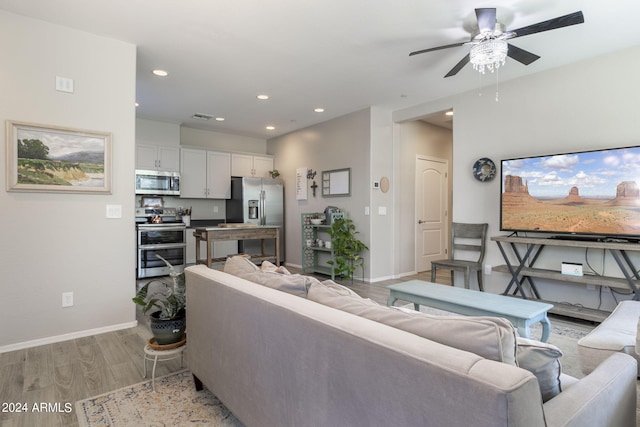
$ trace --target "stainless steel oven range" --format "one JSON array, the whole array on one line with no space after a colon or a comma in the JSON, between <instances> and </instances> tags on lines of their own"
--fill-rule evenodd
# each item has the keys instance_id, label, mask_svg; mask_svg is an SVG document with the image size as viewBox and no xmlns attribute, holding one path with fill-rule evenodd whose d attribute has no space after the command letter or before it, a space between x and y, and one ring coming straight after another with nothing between
<instances>
[{"instance_id":1,"label":"stainless steel oven range","mask_svg":"<svg viewBox=\"0 0 640 427\"><path fill-rule=\"evenodd\" d=\"M176 218L175 208L138 208L136 211L137 233L137 278L143 278L168 275L170 270L163 261L155 255L159 255L173 265L177 271L183 271L186 259L186 225Z\"/></svg>"}]
</instances>

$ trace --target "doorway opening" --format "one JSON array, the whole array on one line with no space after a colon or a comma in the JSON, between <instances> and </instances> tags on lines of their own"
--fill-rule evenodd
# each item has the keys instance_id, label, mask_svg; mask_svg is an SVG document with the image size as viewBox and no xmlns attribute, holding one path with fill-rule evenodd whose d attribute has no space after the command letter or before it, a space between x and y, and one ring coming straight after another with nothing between
<instances>
[{"instance_id":1,"label":"doorway opening","mask_svg":"<svg viewBox=\"0 0 640 427\"><path fill-rule=\"evenodd\" d=\"M452 205L453 123L453 115L446 115L453 109L449 109L419 117L400 123L398 168L401 172L405 188L409 190L400 195L400 221L399 230L401 254L405 250L406 257L401 257L400 271L420 273L431 270L431 261L448 257L449 233L452 215L451 209ZM402 241L414 243L411 245L403 245Z\"/></svg>"}]
</instances>

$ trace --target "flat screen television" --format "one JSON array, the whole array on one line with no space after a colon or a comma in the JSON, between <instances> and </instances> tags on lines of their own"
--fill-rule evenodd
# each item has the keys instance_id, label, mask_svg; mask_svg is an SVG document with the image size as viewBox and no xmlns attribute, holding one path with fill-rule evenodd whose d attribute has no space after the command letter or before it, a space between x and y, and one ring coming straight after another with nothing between
<instances>
[{"instance_id":1,"label":"flat screen television","mask_svg":"<svg viewBox=\"0 0 640 427\"><path fill-rule=\"evenodd\" d=\"M500 225L501 231L554 233L560 238L567 237L620 238L630 240L640 240L640 146L577 152L501 160L501 181Z\"/></svg>"}]
</instances>

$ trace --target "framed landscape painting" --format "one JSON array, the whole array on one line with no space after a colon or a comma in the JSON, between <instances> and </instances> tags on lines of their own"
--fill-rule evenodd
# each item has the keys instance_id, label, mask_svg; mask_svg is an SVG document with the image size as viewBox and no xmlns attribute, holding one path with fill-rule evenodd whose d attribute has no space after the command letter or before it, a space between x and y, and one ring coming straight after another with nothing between
<instances>
[{"instance_id":1,"label":"framed landscape painting","mask_svg":"<svg viewBox=\"0 0 640 427\"><path fill-rule=\"evenodd\" d=\"M13 121L6 121L7 137L7 191L82 193L111 193L111 133L97 132Z\"/></svg>"}]
</instances>

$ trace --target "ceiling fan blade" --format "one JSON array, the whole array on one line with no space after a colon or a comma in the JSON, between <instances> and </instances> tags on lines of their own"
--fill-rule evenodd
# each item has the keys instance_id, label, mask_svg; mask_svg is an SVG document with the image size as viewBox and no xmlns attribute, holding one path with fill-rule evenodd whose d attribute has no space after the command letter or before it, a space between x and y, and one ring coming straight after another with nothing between
<instances>
[{"instance_id":1,"label":"ceiling fan blade","mask_svg":"<svg viewBox=\"0 0 640 427\"><path fill-rule=\"evenodd\" d=\"M456 75L470 60L470 54L468 54L460 60L458 64L457 64L444 76L445 78Z\"/></svg>"},{"instance_id":2,"label":"ceiling fan blade","mask_svg":"<svg viewBox=\"0 0 640 427\"><path fill-rule=\"evenodd\" d=\"M523 49L517 47L509 43L508 47L508 51L507 55L511 58L527 66L541 57L537 55Z\"/></svg>"},{"instance_id":3,"label":"ceiling fan blade","mask_svg":"<svg viewBox=\"0 0 640 427\"><path fill-rule=\"evenodd\" d=\"M519 37L541 32L562 28L568 26L584 23L584 17L582 12L578 11L573 13L541 22L514 30L509 30L516 33L515 37Z\"/></svg>"},{"instance_id":4,"label":"ceiling fan blade","mask_svg":"<svg viewBox=\"0 0 640 427\"><path fill-rule=\"evenodd\" d=\"M475 11L480 34L488 32L492 32L495 30L496 22L496 8L476 8Z\"/></svg>"},{"instance_id":5,"label":"ceiling fan blade","mask_svg":"<svg viewBox=\"0 0 640 427\"><path fill-rule=\"evenodd\" d=\"M415 51L410 53L409 56L413 56L419 54L425 53L433 51L441 50L449 48L462 46L468 43L469 42L459 42L461 43L457 43L431 48Z\"/></svg>"}]
</instances>

